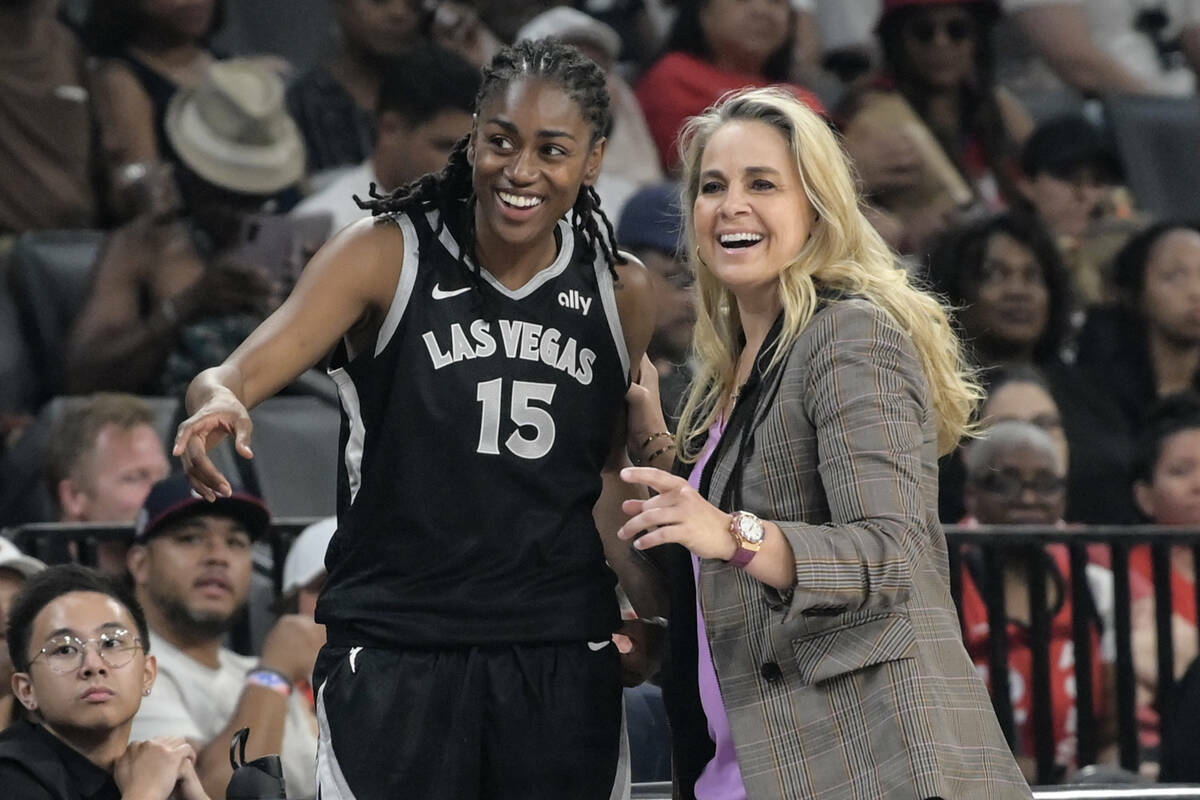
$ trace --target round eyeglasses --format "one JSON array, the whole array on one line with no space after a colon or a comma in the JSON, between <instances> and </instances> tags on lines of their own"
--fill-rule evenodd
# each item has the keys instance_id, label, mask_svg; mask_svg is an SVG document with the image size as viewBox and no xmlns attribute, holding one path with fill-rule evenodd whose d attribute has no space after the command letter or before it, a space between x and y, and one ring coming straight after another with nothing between
<instances>
[{"instance_id":1,"label":"round eyeglasses","mask_svg":"<svg viewBox=\"0 0 1200 800\"><path fill-rule=\"evenodd\" d=\"M135 653L142 645L140 640L123 628L100 634L95 638L84 640L69 634L57 636L48 640L30 662L31 664L43 656L52 671L58 674L63 674L76 671L83 665L87 648L93 644L102 662L110 668L116 669L126 666L133 658Z\"/></svg>"}]
</instances>

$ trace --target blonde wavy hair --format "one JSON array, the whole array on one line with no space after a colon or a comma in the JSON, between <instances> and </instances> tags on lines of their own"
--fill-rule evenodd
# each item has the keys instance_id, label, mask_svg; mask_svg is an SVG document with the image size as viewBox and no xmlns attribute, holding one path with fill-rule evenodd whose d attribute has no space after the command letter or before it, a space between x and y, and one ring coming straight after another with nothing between
<instances>
[{"instance_id":1,"label":"blonde wavy hair","mask_svg":"<svg viewBox=\"0 0 1200 800\"><path fill-rule=\"evenodd\" d=\"M697 437L712 425L734 383L741 327L736 300L698 257L694 217L702 155L713 134L725 124L736 120L764 122L781 131L796 159L805 193L817 215L810 237L797 256L782 271L778 282L784 313L783 328L767 369L782 361L817 309L819 289L862 297L887 312L910 337L921 359L937 419L939 454L951 451L970 430L972 412L983 394L940 300L914 285L894 254L862 213L848 159L828 123L791 94L780 89L766 88L732 92L704 113L689 120L681 135L682 207L688 252L694 256L699 298L693 348L697 370L679 422L678 437L684 462L698 459Z\"/></svg>"}]
</instances>

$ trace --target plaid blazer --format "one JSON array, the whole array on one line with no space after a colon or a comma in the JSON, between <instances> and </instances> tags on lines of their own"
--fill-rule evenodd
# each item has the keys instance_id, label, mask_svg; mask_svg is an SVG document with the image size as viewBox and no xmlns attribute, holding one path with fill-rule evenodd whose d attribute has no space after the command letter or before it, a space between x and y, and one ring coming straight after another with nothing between
<instances>
[{"instance_id":1,"label":"plaid blazer","mask_svg":"<svg viewBox=\"0 0 1200 800\"><path fill-rule=\"evenodd\" d=\"M746 441L726 441L710 465L708 499L717 504L740 463L740 507L779 525L795 553L795 588L781 593L720 560L701 561L700 599L717 674L749 800L924 798L1029 798L1031 794L1000 731L987 691L965 652L951 595L945 538L937 517L937 432L922 365L910 339L883 310L855 297L824 304L793 345L784 363L765 377L754 414L750 452L739 452ZM675 737L677 797L692 797L694 781L712 752L695 688L694 595L690 570L676 556L670 577L692 591L673 592L671 658L664 687Z\"/></svg>"}]
</instances>

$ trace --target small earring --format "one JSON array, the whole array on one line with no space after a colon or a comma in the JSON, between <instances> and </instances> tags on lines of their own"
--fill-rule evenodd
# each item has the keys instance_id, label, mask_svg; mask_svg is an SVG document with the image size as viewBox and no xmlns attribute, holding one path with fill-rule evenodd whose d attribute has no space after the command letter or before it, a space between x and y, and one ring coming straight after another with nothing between
<instances>
[{"instance_id":1,"label":"small earring","mask_svg":"<svg viewBox=\"0 0 1200 800\"><path fill-rule=\"evenodd\" d=\"M151 692L151 688L147 688L143 690L143 695L146 696L150 696Z\"/></svg>"}]
</instances>

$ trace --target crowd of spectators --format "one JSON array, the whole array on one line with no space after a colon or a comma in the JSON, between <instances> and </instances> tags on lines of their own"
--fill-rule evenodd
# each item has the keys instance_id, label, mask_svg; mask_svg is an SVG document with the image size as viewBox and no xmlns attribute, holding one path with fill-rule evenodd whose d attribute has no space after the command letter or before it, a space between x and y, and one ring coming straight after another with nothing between
<instances>
[{"instance_id":1,"label":"crowd of spectators","mask_svg":"<svg viewBox=\"0 0 1200 800\"><path fill-rule=\"evenodd\" d=\"M64 545L49 560L88 560L109 576L131 576L137 600L75 576L22 623L28 636L49 609L73 614L72 596L102 594L125 629L153 637L158 687L116 729L101 766L124 787L126 762L153 756L124 750L128 737L185 736L188 749L159 744L180 789L224 796L229 736L254 721L250 753L282 752L288 771L317 745L309 672L323 635L310 616L331 521L314 528L283 573L285 596L267 612L287 611L255 636L256 655L232 653L225 637L243 605L270 601L251 587L256 544L270 519L253 486L212 509L192 508L162 439L179 417L164 420L140 397L177 400L194 374L221 361L281 302L309 256L340 229L369 214L358 203L439 170L457 141L470 131L480 68L503 43L552 35L577 46L606 71L614 118L597 190L619 242L649 268L659 318L648 353L660 373L665 411L672 420L688 384L694 285L693 254L681 251L677 137L686 120L737 87L781 85L827 117L854 163L872 222L913 272L945 298L988 392L978 414L982 438L943 460L939 510L945 525L1200 524L1200 222L1153 216L1139 207L1100 100L1117 92L1194 103L1200 56L1200 1L1082 0L532 0L328 0L312 3L337 30L326 51L301 64L224 39L225 0L18 0L0 4L0 345L0 529L36 522L136 523L136 536L99 542L89 555ZM45 309L12 279L27 245L64 232L102 236L65 307L54 363L30 363L27 345ZM1076 767L1067 670L1071 619L1065 551L1050 549L1043 567L1052 617L1056 754L1063 773ZM1134 650L1143 747L1157 756L1157 680L1149 555L1133 553ZM1013 598L1025 598L1026 568L965 554L962 579L967 648L986 674L989 635L977 585L998 569ZM1171 555L1178 678L1197 655L1194 568L1190 549ZM1089 568L1100 687L1111 680L1112 573L1100 555ZM0 623L20 585L42 568L0 537ZM10 672L30 669L31 651L14 665L0 651L0 721L18 720L35 707L11 695ZM1014 671L1028 670L1028 606L1007 607ZM336 395L322 371L288 388L326 401ZM53 368L68 399L46 404L32 388ZM289 771L288 782L301 797L313 782ZM1096 714L1109 719L1112 698L1100 691ZM1013 699L1028 721L1028 694Z\"/></svg>"}]
</instances>

